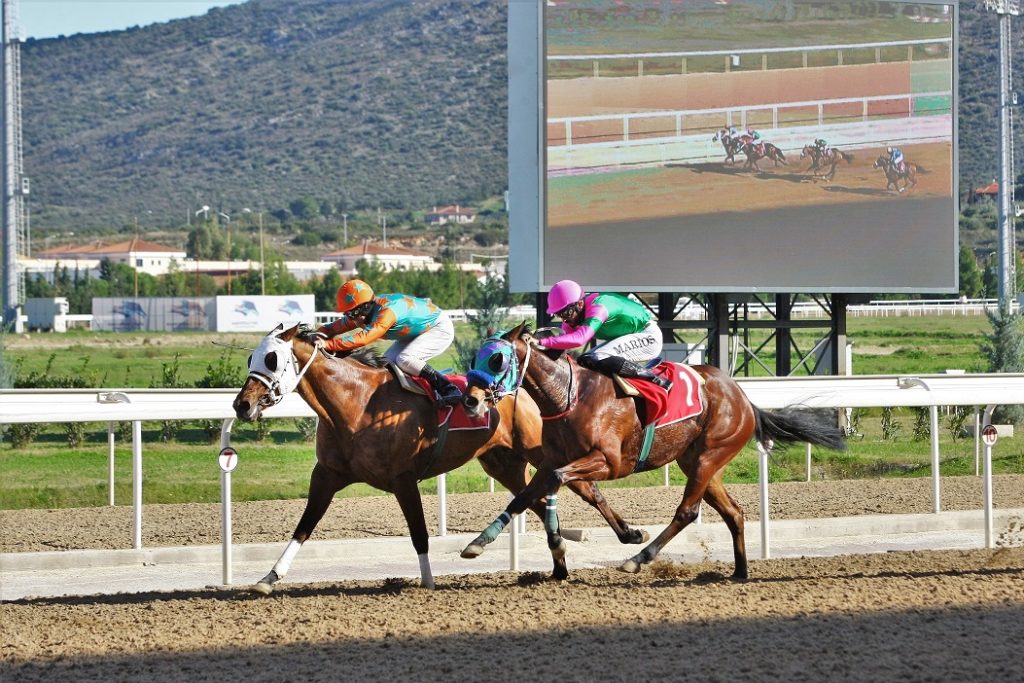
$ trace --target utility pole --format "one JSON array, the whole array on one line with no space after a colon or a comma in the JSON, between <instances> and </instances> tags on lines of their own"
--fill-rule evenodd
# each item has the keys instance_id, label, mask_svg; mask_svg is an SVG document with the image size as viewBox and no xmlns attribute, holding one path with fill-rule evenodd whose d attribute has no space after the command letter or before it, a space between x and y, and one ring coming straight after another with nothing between
<instances>
[{"instance_id":1,"label":"utility pole","mask_svg":"<svg viewBox=\"0 0 1024 683\"><path fill-rule=\"evenodd\" d=\"M18 256L28 256L28 240L25 216L25 199L29 191L29 179L24 175L22 153L20 65L20 41L16 34L15 0L2 0L2 88L2 136L2 179L3 269L2 310L4 325L16 330L20 305L24 302L25 290L24 275L18 264Z\"/></svg>"},{"instance_id":2,"label":"utility pole","mask_svg":"<svg viewBox=\"0 0 1024 683\"><path fill-rule=\"evenodd\" d=\"M1000 40L999 57L999 146L998 223L997 230L999 273L998 297L1001 314L1006 317L1010 314L1013 300L1016 294L1016 247L1013 204L1015 179L1013 171L1013 134L1012 107L1017 103L1012 87L1011 16L1020 16L1021 0L985 0L985 8L998 14Z\"/></svg>"},{"instance_id":3,"label":"utility pole","mask_svg":"<svg viewBox=\"0 0 1024 683\"><path fill-rule=\"evenodd\" d=\"M344 245L347 246L348 239L347 228L347 219L348 213L342 213L343 221L343 235Z\"/></svg>"}]
</instances>

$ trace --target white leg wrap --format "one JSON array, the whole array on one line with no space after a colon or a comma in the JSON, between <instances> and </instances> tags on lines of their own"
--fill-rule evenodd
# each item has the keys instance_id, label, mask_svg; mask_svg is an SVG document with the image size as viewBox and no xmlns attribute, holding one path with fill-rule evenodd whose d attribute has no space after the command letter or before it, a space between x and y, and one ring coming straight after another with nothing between
<instances>
[{"instance_id":1,"label":"white leg wrap","mask_svg":"<svg viewBox=\"0 0 1024 683\"><path fill-rule=\"evenodd\" d=\"M434 582L427 553L417 555L418 556L421 574L421 585L425 588L434 589Z\"/></svg>"},{"instance_id":2,"label":"white leg wrap","mask_svg":"<svg viewBox=\"0 0 1024 683\"><path fill-rule=\"evenodd\" d=\"M294 558L301 547L301 543L295 539L291 539L281 556L272 569L277 574L279 578L284 578L287 573Z\"/></svg>"}]
</instances>

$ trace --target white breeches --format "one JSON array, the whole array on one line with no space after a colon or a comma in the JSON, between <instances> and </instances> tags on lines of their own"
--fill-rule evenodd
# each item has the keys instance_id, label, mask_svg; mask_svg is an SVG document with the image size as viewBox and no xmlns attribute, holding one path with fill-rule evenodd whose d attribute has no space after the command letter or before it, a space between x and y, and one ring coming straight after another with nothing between
<instances>
[{"instance_id":1,"label":"white breeches","mask_svg":"<svg viewBox=\"0 0 1024 683\"><path fill-rule=\"evenodd\" d=\"M612 356L619 356L631 361L643 364L661 355L663 340L661 330L656 321L652 319L642 331L622 336L608 341L596 347L590 352L600 358L606 358Z\"/></svg>"},{"instance_id":2,"label":"white breeches","mask_svg":"<svg viewBox=\"0 0 1024 683\"><path fill-rule=\"evenodd\" d=\"M393 362L406 373L417 377L426 363L433 358L441 354L449 348L454 339L454 326L446 312L442 312L435 326L429 330L415 337L405 340L397 340L383 355Z\"/></svg>"}]
</instances>

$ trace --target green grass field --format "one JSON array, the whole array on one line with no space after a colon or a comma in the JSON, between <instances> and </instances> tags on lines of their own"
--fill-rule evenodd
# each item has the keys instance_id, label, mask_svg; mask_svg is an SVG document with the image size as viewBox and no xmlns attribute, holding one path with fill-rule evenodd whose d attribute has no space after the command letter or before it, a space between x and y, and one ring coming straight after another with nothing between
<instances>
[{"instance_id":1,"label":"green grass field","mask_svg":"<svg viewBox=\"0 0 1024 683\"><path fill-rule=\"evenodd\" d=\"M97 387L148 387L161 377L161 367L179 360L182 382L192 386L223 353L229 353L242 377L247 353L214 347L213 340L251 347L258 339L246 335L148 334L96 334L80 332L64 336L39 334L5 341L5 357L23 373L42 372L52 352L58 355L53 371L72 372L81 366L106 380ZM105 424L88 424L82 445L70 448L62 425L48 425L29 447L14 449L7 438L0 446L0 509L102 506L107 502L107 437ZM853 345L855 374L930 374L957 367L974 373L987 367L979 345L990 326L984 317L925 316L905 318L849 318L848 333ZM312 443L305 441L294 420L270 420L268 433L260 434L253 425L235 425L232 440L240 454L240 464L233 477L235 500L304 498L314 456ZM929 439L914 436L915 412L897 408L888 429L893 438L883 439L881 409L858 412L860 437L851 439L847 454L813 451L813 477L846 478L889 476L925 476L931 471ZM218 448L194 423L183 423L173 442L161 443L159 423L144 423L144 501L151 503L211 502L219 500ZM942 474L974 474L974 441L953 435L949 416L940 420ZM771 481L802 479L805 475L805 449L797 448L772 457ZM114 491L118 504L129 504L131 492L130 443L117 440ZM996 473L1024 473L1024 439L1001 439L996 456ZM472 463L448 475L449 492L487 491L488 481L478 464ZM757 482L757 454L749 447L727 467L726 482ZM661 485L664 475L659 469L602 486ZM805 330L794 334L799 347L809 349L817 336ZM368 486L354 486L342 493L347 496L374 494ZM683 484L683 476L674 465L670 469L671 483ZM454 365L454 350L436 365ZM423 492L434 493L434 480L422 483Z\"/></svg>"}]
</instances>

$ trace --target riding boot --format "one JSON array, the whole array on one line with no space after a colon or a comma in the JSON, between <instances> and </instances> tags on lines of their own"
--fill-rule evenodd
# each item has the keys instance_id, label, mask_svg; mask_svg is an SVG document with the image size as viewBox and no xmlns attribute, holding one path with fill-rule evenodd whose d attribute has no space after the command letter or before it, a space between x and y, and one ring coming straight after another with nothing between
<instances>
[{"instance_id":1,"label":"riding boot","mask_svg":"<svg viewBox=\"0 0 1024 683\"><path fill-rule=\"evenodd\" d=\"M661 377L633 362L618 356L611 356L600 359L590 352L581 356L578 360L580 365L609 375L616 374L625 377L633 377L648 380L667 390L671 388L672 384L669 380Z\"/></svg>"},{"instance_id":2,"label":"riding boot","mask_svg":"<svg viewBox=\"0 0 1024 683\"><path fill-rule=\"evenodd\" d=\"M653 383L667 391L673 386L671 381L654 373L650 370L628 360L624 360L621 367L617 373L623 376L643 379Z\"/></svg>"},{"instance_id":3,"label":"riding boot","mask_svg":"<svg viewBox=\"0 0 1024 683\"><path fill-rule=\"evenodd\" d=\"M438 396L438 404L448 406L458 403L463 397L462 391L454 384L443 375L433 368L428 365L424 365L418 376L428 380L428 381Z\"/></svg>"}]
</instances>

